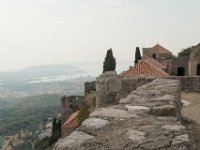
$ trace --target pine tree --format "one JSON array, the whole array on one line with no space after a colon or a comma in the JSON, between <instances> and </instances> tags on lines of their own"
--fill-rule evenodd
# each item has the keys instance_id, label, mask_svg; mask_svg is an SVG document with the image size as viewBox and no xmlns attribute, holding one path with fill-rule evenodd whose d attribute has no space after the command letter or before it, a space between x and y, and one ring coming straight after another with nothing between
<instances>
[{"instance_id":1,"label":"pine tree","mask_svg":"<svg viewBox=\"0 0 200 150\"><path fill-rule=\"evenodd\" d=\"M108 49L110 50L107 50L107 52L103 65L103 72L110 71L114 71L116 67L116 60L113 55L112 49Z\"/></svg>"},{"instance_id":2,"label":"pine tree","mask_svg":"<svg viewBox=\"0 0 200 150\"><path fill-rule=\"evenodd\" d=\"M139 61L140 60L142 59L139 47L136 47L135 55L135 59L134 63L137 64Z\"/></svg>"}]
</instances>

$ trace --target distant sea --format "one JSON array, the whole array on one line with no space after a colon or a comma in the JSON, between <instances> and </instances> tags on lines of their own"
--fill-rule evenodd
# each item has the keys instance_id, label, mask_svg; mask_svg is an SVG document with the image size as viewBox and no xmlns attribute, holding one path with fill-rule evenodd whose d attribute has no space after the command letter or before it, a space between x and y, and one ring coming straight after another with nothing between
<instances>
[{"instance_id":1,"label":"distant sea","mask_svg":"<svg viewBox=\"0 0 200 150\"><path fill-rule=\"evenodd\" d=\"M65 65L70 67L66 67L63 73L58 75L51 75L39 77L33 78L31 82L30 80L30 83L50 82L57 81L62 81L75 79L82 78L89 78L96 77L102 73L103 67L103 63L101 62L85 62L81 63L75 63L67 64ZM116 66L117 73L121 73L123 71L128 69L130 65L134 65L129 62L125 62L125 61L123 62L119 62Z\"/></svg>"}]
</instances>

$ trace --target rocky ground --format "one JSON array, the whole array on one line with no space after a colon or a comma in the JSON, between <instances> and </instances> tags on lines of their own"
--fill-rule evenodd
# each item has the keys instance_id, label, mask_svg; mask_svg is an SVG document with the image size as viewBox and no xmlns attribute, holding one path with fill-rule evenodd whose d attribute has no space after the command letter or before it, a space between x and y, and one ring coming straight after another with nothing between
<instances>
[{"instance_id":1,"label":"rocky ground","mask_svg":"<svg viewBox=\"0 0 200 150\"><path fill-rule=\"evenodd\" d=\"M200 93L196 92L182 92L181 97L182 95L182 100L186 101L187 103L188 101L188 105L187 106L183 108L182 113L193 121L192 124L193 131L194 135L197 145L197 150L199 150L200 148Z\"/></svg>"},{"instance_id":2,"label":"rocky ground","mask_svg":"<svg viewBox=\"0 0 200 150\"><path fill-rule=\"evenodd\" d=\"M117 150L132 150L130 149L139 150L195 150L195 144L188 128L182 124L181 118L181 107L180 86L179 81L167 79L157 79L150 83L140 87L135 91L134 91L126 98L121 99L119 105L111 106L97 109L91 114L89 119L85 120L81 126L69 136L59 140L53 149L56 150Z\"/></svg>"}]
</instances>

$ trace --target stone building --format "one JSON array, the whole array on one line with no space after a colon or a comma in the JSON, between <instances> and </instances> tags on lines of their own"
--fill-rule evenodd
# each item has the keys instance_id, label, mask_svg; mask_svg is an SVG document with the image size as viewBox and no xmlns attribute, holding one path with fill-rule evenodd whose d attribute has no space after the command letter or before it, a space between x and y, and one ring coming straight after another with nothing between
<instances>
[{"instance_id":1,"label":"stone building","mask_svg":"<svg viewBox=\"0 0 200 150\"><path fill-rule=\"evenodd\" d=\"M197 44L199 45L193 46L188 48L189 52L189 56L181 57L172 58L172 64L171 71L171 75L184 76L200 76L200 44Z\"/></svg>"},{"instance_id":2,"label":"stone building","mask_svg":"<svg viewBox=\"0 0 200 150\"><path fill-rule=\"evenodd\" d=\"M198 45L191 48L192 50L191 54L190 52L189 68L189 75L192 76L200 76L200 44L198 44Z\"/></svg>"},{"instance_id":3,"label":"stone building","mask_svg":"<svg viewBox=\"0 0 200 150\"><path fill-rule=\"evenodd\" d=\"M143 48L143 58L146 57L152 58L156 60L161 64L162 64L165 69L163 70L170 75L171 75L171 73L172 59L176 56L173 56L172 52L169 50L158 44L156 44L156 45L150 48Z\"/></svg>"},{"instance_id":4,"label":"stone building","mask_svg":"<svg viewBox=\"0 0 200 150\"><path fill-rule=\"evenodd\" d=\"M154 46L149 48L143 48L143 55L142 59L137 65L133 66L131 66L128 70L121 73L122 76L165 76L169 75L174 76L200 76L200 44L197 45L189 48L189 56L181 57L175 57L170 50L169 50L158 44ZM152 58L153 59L155 60L153 62ZM162 73L164 72L168 74Z\"/></svg>"},{"instance_id":5,"label":"stone building","mask_svg":"<svg viewBox=\"0 0 200 150\"><path fill-rule=\"evenodd\" d=\"M170 67L171 70L171 75L178 76L189 76L189 57L175 57L173 58L172 59L171 69Z\"/></svg>"},{"instance_id":6,"label":"stone building","mask_svg":"<svg viewBox=\"0 0 200 150\"><path fill-rule=\"evenodd\" d=\"M153 58L159 61L162 60L170 60L172 57L172 52L170 51L158 44L156 44L156 45L150 48L143 48L143 56L147 56L151 58Z\"/></svg>"}]
</instances>

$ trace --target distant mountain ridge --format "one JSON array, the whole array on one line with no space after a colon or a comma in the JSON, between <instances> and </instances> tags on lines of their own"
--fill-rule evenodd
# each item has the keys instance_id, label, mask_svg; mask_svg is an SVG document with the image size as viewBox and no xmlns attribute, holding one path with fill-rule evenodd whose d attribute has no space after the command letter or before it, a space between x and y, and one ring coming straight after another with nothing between
<instances>
[{"instance_id":1,"label":"distant mountain ridge","mask_svg":"<svg viewBox=\"0 0 200 150\"><path fill-rule=\"evenodd\" d=\"M93 77L97 76L102 73L101 67L102 69L103 62L93 61L95 62L70 63L66 64L57 64L45 65L28 67L18 71L14 71L0 72L0 82L4 82L2 83L9 82L24 82L38 78L47 77L61 76L63 75L68 76L74 78L73 76L76 75L76 77L79 76L85 77L89 76L93 76ZM133 65L129 62L118 62L117 65L117 70L119 70L119 72L128 68L128 66Z\"/></svg>"}]
</instances>

